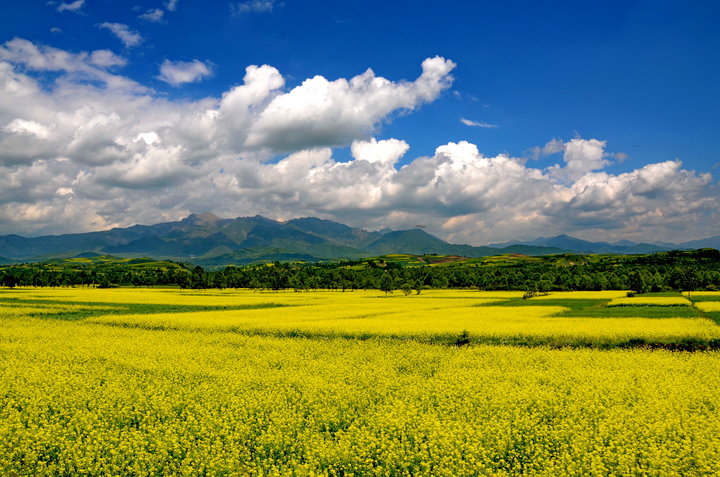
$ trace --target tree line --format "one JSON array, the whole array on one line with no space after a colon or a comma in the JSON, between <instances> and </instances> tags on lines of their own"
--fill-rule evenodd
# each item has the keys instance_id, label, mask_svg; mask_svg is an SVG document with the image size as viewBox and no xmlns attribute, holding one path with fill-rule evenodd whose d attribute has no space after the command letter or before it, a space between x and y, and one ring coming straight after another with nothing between
<instances>
[{"instance_id":1,"label":"tree line","mask_svg":"<svg viewBox=\"0 0 720 477\"><path fill-rule=\"evenodd\" d=\"M294 290L298 291L376 289L389 293L396 290L406 293L418 293L427 288L474 288L482 290L512 290L541 292L583 290L629 289L640 293L673 290L720 290L720 252L713 249L629 256L613 256L555 255L506 263L484 262L448 264L440 266L405 266L401 263L372 259L315 264L301 263L278 263L243 266L230 266L217 270L206 270L201 267L171 262L156 262L158 266L136 267L123 261L82 264L35 263L0 267L0 287L28 286L78 286L101 287L128 286L176 286L181 288L200 289L248 288L262 290Z\"/></svg>"}]
</instances>

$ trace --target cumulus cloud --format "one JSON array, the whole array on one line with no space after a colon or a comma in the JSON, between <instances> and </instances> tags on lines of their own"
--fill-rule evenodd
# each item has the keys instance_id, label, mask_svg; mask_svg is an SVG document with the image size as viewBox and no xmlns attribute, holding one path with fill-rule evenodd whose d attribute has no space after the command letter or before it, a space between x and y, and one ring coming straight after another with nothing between
<instances>
[{"instance_id":1,"label":"cumulus cloud","mask_svg":"<svg viewBox=\"0 0 720 477\"><path fill-rule=\"evenodd\" d=\"M349 80L341 79L330 81L319 75L307 80L287 93L275 96L263 110L249 132L246 144L251 147L264 147L276 151L288 151L320 145L327 146L346 144L359 136L367 135L374 131L389 114L398 110L412 110L424 103L435 100L443 90L449 87L453 79L450 73L456 65L452 61L439 57L425 59L422 64L422 74L413 82L395 82L376 76L371 69Z\"/></svg>"},{"instance_id":2,"label":"cumulus cloud","mask_svg":"<svg viewBox=\"0 0 720 477\"><path fill-rule=\"evenodd\" d=\"M462 119L461 117L460 122L467 126L473 127L488 128L497 128L497 125L492 124L480 121L476 121L463 118Z\"/></svg>"},{"instance_id":3,"label":"cumulus cloud","mask_svg":"<svg viewBox=\"0 0 720 477\"><path fill-rule=\"evenodd\" d=\"M192 61L172 61L165 59L160 68L160 74L157 78L175 87L188 83L192 83L200 81L205 78L212 75L212 69L208 64L196 59Z\"/></svg>"},{"instance_id":4,"label":"cumulus cloud","mask_svg":"<svg viewBox=\"0 0 720 477\"><path fill-rule=\"evenodd\" d=\"M530 157L537 159L562 152L564 165L556 164L549 169L553 175L559 179L568 180L575 180L588 172L602 169L611 163L611 157L622 161L626 156L621 153L609 153L605 151L606 142L595 139L587 140L577 137L567 142L554 138L541 147L534 147L529 150Z\"/></svg>"},{"instance_id":5,"label":"cumulus cloud","mask_svg":"<svg viewBox=\"0 0 720 477\"><path fill-rule=\"evenodd\" d=\"M208 210L225 217L261 214L272 217L319 216L367 228L427 226L428 231L455 242L477 244L565 232L593 239L671 240L717 235L716 225L720 220L720 193L710 174L684 169L680 161L660 161L615 175L604 170L614 157L606 141L592 138L556 139L536 149L538 155L558 154L558 163L548 168L529 167L523 159L507 155L485 156L476 145L462 140L440 145L431 156L407 158L411 146L401 139L372 137L397 111L410 111L438 98L451 83L454 63L438 57L424 60L420 76L412 81L392 81L368 71L350 79L311 78L290 89L279 71L270 65L249 66L241 83L217 98L174 102L117 74L125 61L107 50L73 53L15 39L0 46L0 233L32 234L73 232L179 219L192 210ZM332 146L350 147L351 160L337 160ZM48 72L57 78L49 84L35 77Z\"/></svg>"},{"instance_id":6,"label":"cumulus cloud","mask_svg":"<svg viewBox=\"0 0 720 477\"><path fill-rule=\"evenodd\" d=\"M160 9L151 9L138 16L140 19L152 22L161 22L164 15L164 11Z\"/></svg>"},{"instance_id":7,"label":"cumulus cloud","mask_svg":"<svg viewBox=\"0 0 720 477\"><path fill-rule=\"evenodd\" d=\"M362 160L372 163L376 163L388 165L393 165L408 151L409 145L404 141L393 139L378 141L374 138L367 141L353 141L351 148L352 156L357 160Z\"/></svg>"},{"instance_id":8,"label":"cumulus cloud","mask_svg":"<svg viewBox=\"0 0 720 477\"><path fill-rule=\"evenodd\" d=\"M177 6L178 0L170 0L165 3L166 10L171 11L171 12L176 10L177 8Z\"/></svg>"},{"instance_id":9,"label":"cumulus cloud","mask_svg":"<svg viewBox=\"0 0 720 477\"><path fill-rule=\"evenodd\" d=\"M56 10L59 12L69 11L73 12L77 12L81 9L85 2L85 0L76 0L69 3L62 2L57 6Z\"/></svg>"},{"instance_id":10,"label":"cumulus cloud","mask_svg":"<svg viewBox=\"0 0 720 477\"><path fill-rule=\"evenodd\" d=\"M105 22L97 25L100 28L107 29L119 39L123 43L126 48L136 46L142 42L143 40L142 36L137 32L130 29L126 24Z\"/></svg>"},{"instance_id":11,"label":"cumulus cloud","mask_svg":"<svg viewBox=\"0 0 720 477\"><path fill-rule=\"evenodd\" d=\"M565 144L563 158L566 164L563 170L564 174L572 179L579 178L588 172L601 169L610 164L608 159L609 155L605 152L606 141L602 141L594 139L586 140L575 138Z\"/></svg>"}]
</instances>

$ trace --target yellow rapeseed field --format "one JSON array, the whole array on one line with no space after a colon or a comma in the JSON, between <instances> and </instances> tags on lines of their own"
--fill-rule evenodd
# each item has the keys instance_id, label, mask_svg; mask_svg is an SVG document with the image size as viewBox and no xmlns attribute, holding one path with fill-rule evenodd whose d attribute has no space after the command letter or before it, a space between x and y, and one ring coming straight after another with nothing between
<instances>
[{"instance_id":1,"label":"yellow rapeseed field","mask_svg":"<svg viewBox=\"0 0 720 477\"><path fill-rule=\"evenodd\" d=\"M26 289L0 292L0 475L333 475L411 476L720 475L720 353L716 351L686 352L638 349L584 349L493 345L447 346L465 330L475 342L528 344L609 345L636 339L669 343L720 338L717 325L705 318L615 318L586 318L565 316L571 308L521 299L522 294L444 291L386 297L378 292L258 293L247 291L190 291L147 289Z\"/></svg>"},{"instance_id":2,"label":"yellow rapeseed field","mask_svg":"<svg viewBox=\"0 0 720 477\"><path fill-rule=\"evenodd\" d=\"M697 302L693 305L702 311L707 312L720 312L720 301L704 301L702 302Z\"/></svg>"},{"instance_id":3,"label":"yellow rapeseed field","mask_svg":"<svg viewBox=\"0 0 720 477\"><path fill-rule=\"evenodd\" d=\"M519 292L492 292L432 290L418 295L405 296L398 294L388 296L374 291L299 293L293 292L259 293L248 291L206 292L178 292L178 303L197 306L210 303L231 307L241 302L257 306L265 304L278 307L164 313L155 311L151 313L99 314L86 320L93 323L144 328L208 331L226 331L285 336L360 337L365 338L374 336L415 338L427 341L452 340L466 331L475 342L506 343L525 343L584 346L594 344L605 346L636 340L665 343L687 340L706 340L720 339L720 328L708 319L673 317L661 320L643 317L615 318L611 315L595 318L555 316L569 310L561 306L541 306L543 296L521 301ZM574 298L616 300L617 292L578 292L576 296L565 292L548 295L561 299ZM102 292L102 300L128 304L132 292L116 290ZM169 299L167 291L136 290L135 295L144 295L139 303L147 303L156 295L160 301ZM524 306L502 306L508 300Z\"/></svg>"},{"instance_id":4,"label":"yellow rapeseed field","mask_svg":"<svg viewBox=\"0 0 720 477\"><path fill-rule=\"evenodd\" d=\"M427 310L420 309L421 302L416 302L400 311L395 306L379 311L349 309L341 306L317 306L229 311L185 313L180 316L175 313L108 315L89 318L87 322L154 329L164 329L210 331L233 331L252 334L317 336L322 337L342 336L349 337L404 337L430 341L451 338L467 332L473 341L509 343L528 341L555 345L592 344L612 345L636 339L652 342L674 342L693 339L707 340L720 339L720 328L710 320L693 318L669 318L661 320L648 318L570 318L552 316L565 308L555 306L541 307L528 306L520 308L486 306Z\"/></svg>"},{"instance_id":5,"label":"yellow rapeseed field","mask_svg":"<svg viewBox=\"0 0 720 477\"><path fill-rule=\"evenodd\" d=\"M694 291L691 293L692 297L700 296L698 297L706 297L710 298L714 297L718 300L720 300L720 291Z\"/></svg>"}]
</instances>

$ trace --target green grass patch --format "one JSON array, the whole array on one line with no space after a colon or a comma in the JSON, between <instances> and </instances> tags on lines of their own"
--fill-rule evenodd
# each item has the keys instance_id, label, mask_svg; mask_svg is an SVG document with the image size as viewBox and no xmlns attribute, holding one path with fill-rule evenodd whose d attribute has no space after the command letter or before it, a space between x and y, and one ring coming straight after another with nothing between
<instances>
[{"instance_id":1,"label":"green grass patch","mask_svg":"<svg viewBox=\"0 0 720 477\"><path fill-rule=\"evenodd\" d=\"M607 306L609 300L603 299L551 299L535 300L511 299L506 301L477 305L484 306L521 307L526 306L557 306L569 308L569 310L553 316L562 317L595 318L654 318L658 319L671 318L699 318L706 316L696 308L688 306L656 306L652 305L630 306Z\"/></svg>"},{"instance_id":2,"label":"green grass patch","mask_svg":"<svg viewBox=\"0 0 720 477\"><path fill-rule=\"evenodd\" d=\"M4 305L17 306L70 305L83 306L83 308L70 311L55 311L51 308L41 312L33 313L29 315L35 318L71 321L76 321L99 315L135 314L185 313L208 311L224 311L275 308L293 306L288 304L266 303L238 305L177 305L165 304L94 302L70 302L59 300L40 300L11 298L2 300Z\"/></svg>"},{"instance_id":3,"label":"green grass patch","mask_svg":"<svg viewBox=\"0 0 720 477\"><path fill-rule=\"evenodd\" d=\"M717 324L720 325L720 312L707 312L703 314L705 315L704 316L712 320Z\"/></svg>"},{"instance_id":4,"label":"green grass patch","mask_svg":"<svg viewBox=\"0 0 720 477\"><path fill-rule=\"evenodd\" d=\"M693 302L709 302L720 301L720 295L712 296L704 295L706 296L696 295L692 295L688 298L685 294L684 296Z\"/></svg>"},{"instance_id":5,"label":"green grass patch","mask_svg":"<svg viewBox=\"0 0 720 477\"><path fill-rule=\"evenodd\" d=\"M685 306L649 306L640 306L590 307L582 310L574 311L570 311L556 315L560 317L577 317L600 318L654 318L658 319L671 318L699 318L703 317L703 313L693 307Z\"/></svg>"}]
</instances>

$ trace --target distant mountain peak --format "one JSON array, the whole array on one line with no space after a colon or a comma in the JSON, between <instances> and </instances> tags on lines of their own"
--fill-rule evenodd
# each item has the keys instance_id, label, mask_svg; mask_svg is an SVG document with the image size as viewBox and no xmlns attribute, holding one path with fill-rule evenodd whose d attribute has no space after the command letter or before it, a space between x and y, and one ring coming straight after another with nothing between
<instances>
[{"instance_id":1,"label":"distant mountain peak","mask_svg":"<svg viewBox=\"0 0 720 477\"><path fill-rule=\"evenodd\" d=\"M216 223L222 219L213 214L209 212L205 212L201 213L193 213L181 221L181 223L192 225L211 225Z\"/></svg>"},{"instance_id":2,"label":"distant mountain peak","mask_svg":"<svg viewBox=\"0 0 720 477\"><path fill-rule=\"evenodd\" d=\"M238 219L249 218L254 220L259 221L276 224L282 223L281 222L271 219L261 215L258 214L252 217L238 217Z\"/></svg>"}]
</instances>

